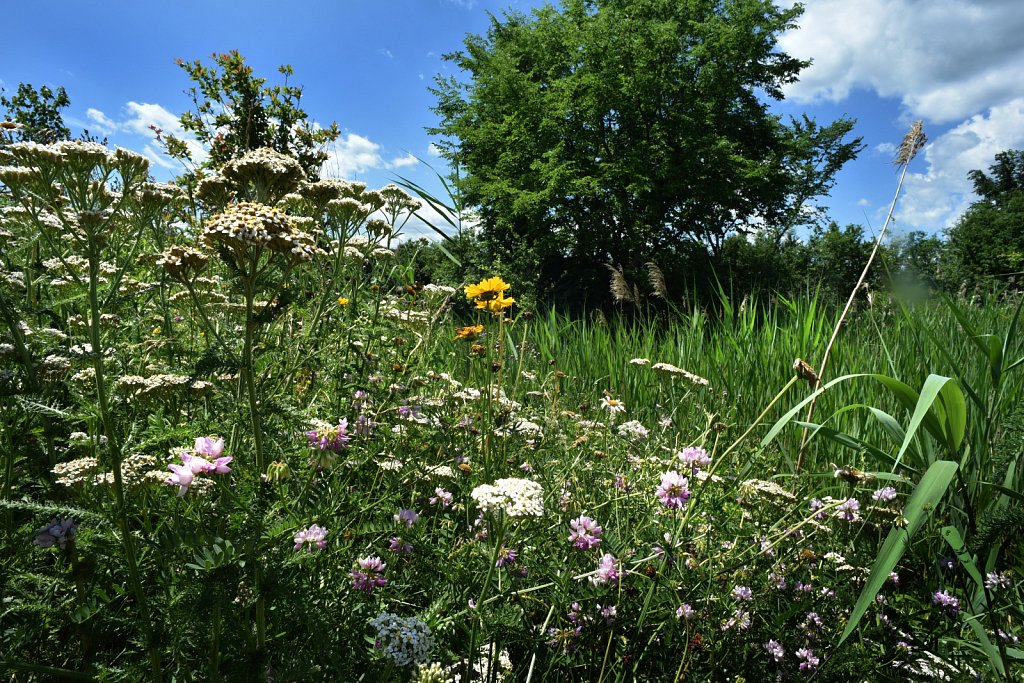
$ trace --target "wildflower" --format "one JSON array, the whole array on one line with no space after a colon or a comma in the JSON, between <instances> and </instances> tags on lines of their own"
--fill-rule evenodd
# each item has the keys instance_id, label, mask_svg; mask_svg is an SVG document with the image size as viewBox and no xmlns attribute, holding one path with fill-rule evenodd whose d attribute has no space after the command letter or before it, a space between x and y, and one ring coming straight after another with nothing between
<instances>
[{"instance_id":1,"label":"wildflower","mask_svg":"<svg viewBox=\"0 0 1024 683\"><path fill-rule=\"evenodd\" d=\"M735 599L750 602L752 599L752 592L749 587L736 585L732 591L732 594Z\"/></svg>"},{"instance_id":2,"label":"wildflower","mask_svg":"<svg viewBox=\"0 0 1024 683\"><path fill-rule=\"evenodd\" d=\"M872 495L873 500L880 502L888 502L894 500L897 494L895 488L887 485L886 487L876 490Z\"/></svg>"},{"instance_id":3,"label":"wildflower","mask_svg":"<svg viewBox=\"0 0 1024 683\"><path fill-rule=\"evenodd\" d=\"M1004 572L998 572L993 571L987 573L984 585L990 590L997 588L1008 588L1012 586L1012 581L1008 573Z\"/></svg>"},{"instance_id":4,"label":"wildflower","mask_svg":"<svg viewBox=\"0 0 1024 683\"><path fill-rule=\"evenodd\" d=\"M434 644L434 638L428 625L415 617L405 618L384 612L369 623L376 630L375 648L381 651L398 666L404 666L412 664L423 664L428 661L430 652Z\"/></svg>"},{"instance_id":5,"label":"wildflower","mask_svg":"<svg viewBox=\"0 0 1024 683\"><path fill-rule=\"evenodd\" d=\"M383 572L387 565L377 556L371 556L357 559L357 566L350 571L351 582L352 588L370 594L377 588L387 585L387 579L383 577Z\"/></svg>"},{"instance_id":6,"label":"wildflower","mask_svg":"<svg viewBox=\"0 0 1024 683\"><path fill-rule=\"evenodd\" d=\"M518 558L518 552L514 549L501 546L498 552L497 558L494 565L499 568L515 563Z\"/></svg>"},{"instance_id":7,"label":"wildflower","mask_svg":"<svg viewBox=\"0 0 1024 683\"><path fill-rule=\"evenodd\" d=\"M599 603L597 606L598 613L604 618L606 625L610 625L614 623L617 612L616 606L612 605L603 607Z\"/></svg>"},{"instance_id":8,"label":"wildflower","mask_svg":"<svg viewBox=\"0 0 1024 683\"><path fill-rule=\"evenodd\" d=\"M695 616L695 611L689 603L684 603L678 607L675 613L677 618L682 618L688 621Z\"/></svg>"},{"instance_id":9,"label":"wildflower","mask_svg":"<svg viewBox=\"0 0 1024 683\"><path fill-rule=\"evenodd\" d=\"M61 550L65 549L68 542L73 542L75 536L77 532L78 527L71 518L59 518L54 517L49 523L38 530L34 542L38 546L42 548L47 548L52 547L55 543Z\"/></svg>"},{"instance_id":10,"label":"wildflower","mask_svg":"<svg viewBox=\"0 0 1024 683\"><path fill-rule=\"evenodd\" d=\"M586 516L580 516L570 522L571 531L568 539L576 547L583 550L588 550L597 546L601 543L600 537L604 530L592 519Z\"/></svg>"},{"instance_id":11,"label":"wildflower","mask_svg":"<svg viewBox=\"0 0 1024 683\"><path fill-rule=\"evenodd\" d=\"M770 640L763 646L776 662L781 662L783 659L785 654L784 649L781 644L774 640Z\"/></svg>"},{"instance_id":12,"label":"wildflower","mask_svg":"<svg viewBox=\"0 0 1024 683\"><path fill-rule=\"evenodd\" d=\"M412 545L399 537L391 537L389 544L389 550L400 555L407 555L412 553L414 549Z\"/></svg>"},{"instance_id":13,"label":"wildflower","mask_svg":"<svg viewBox=\"0 0 1024 683\"><path fill-rule=\"evenodd\" d=\"M802 648L796 651L796 656L801 662L799 666L800 671L807 671L816 669L820 663L820 659L816 656L814 654L813 650L806 648Z\"/></svg>"},{"instance_id":14,"label":"wildflower","mask_svg":"<svg viewBox=\"0 0 1024 683\"><path fill-rule=\"evenodd\" d=\"M326 423L317 423L315 429L306 432L310 447L323 451L339 452L346 447L350 439L347 431L349 422L345 418L339 420L337 426Z\"/></svg>"},{"instance_id":15,"label":"wildflower","mask_svg":"<svg viewBox=\"0 0 1024 683\"><path fill-rule=\"evenodd\" d=\"M443 508L451 507L453 500L453 494L440 487L435 489L435 496L430 497L429 502L432 505L439 505Z\"/></svg>"},{"instance_id":16,"label":"wildflower","mask_svg":"<svg viewBox=\"0 0 1024 683\"><path fill-rule=\"evenodd\" d=\"M661 481L656 493L657 497L661 500L662 504L671 509L678 509L685 505L690 495L688 487L688 480L677 472L673 470L661 475Z\"/></svg>"},{"instance_id":17,"label":"wildflower","mask_svg":"<svg viewBox=\"0 0 1024 683\"><path fill-rule=\"evenodd\" d=\"M860 504L858 500L854 498L848 498L845 502L841 503L836 509L836 516L846 521L853 522L858 518L857 512L860 508Z\"/></svg>"},{"instance_id":18,"label":"wildflower","mask_svg":"<svg viewBox=\"0 0 1024 683\"><path fill-rule=\"evenodd\" d=\"M810 501L809 506L812 513L815 513L814 517L817 519L822 519L826 516L826 512L820 511L825 507L825 503L821 499L815 498Z\"/></svg>"},{"instance_id":19,"label":"wildflower","mask_svg":"<svg viewBox=\"0 0 1024 683\"><path fill-rule=\"evenodd\" d=\"M404 524L407 528L411 528L420 519L420 515L415 510L409 509L401 509L393 517L395 521Z\"/></svg>"},{"instance_id":20,"label":"wildflower","mask_svg":"<svg viewBox=\"0 0 1024 683\"><path fill-rule=\"evenodd\" d=\"M630 439L634 441L639 441L647 438L649 432L639 421L631 420L620 425L617 430L619 435Z\"/></svg>"},{"instance_id":21,"label":"wildflower","mask_svg":"<svg viewBox=\"0 0 1024 683\"><path fill-rule=\"evenodd\" d=\"M958 614L960 605L959 600L945 591L937 591L932 595L933 603L944 607L953 615Z\"/></svg>"},{"instance_id":22,"label":"wildflower","mask_svg":"<svg viewBox=\"0 0 1024 683\"><path fill-rule=\"evenodd\" d=\"M622 401L605 396L600 400L600 407L608 411L612 415L625 411L625 405Z\"/></svg>"},{"instance_id":23,"label":"wildflower","mask_svg":"<svg viewBox=\"0 0 1024 683\"><path fill-rule=\"evenodd\" d=\"M308 551L312 551L314 546L320 549L326 548L326 540L327 530L316 523L297 532L294 537L294 550L298 551L304 548Z\"/></svg>"},{"instance_id":24,"label":"wildflower","mask_svg":"<svg viewBox=\"0 0 1024 683\"><path fill-rule=\"evenodd\" d=\"M606 553L599 561L597 570L590 580L596 585L601 585L611 583L618 583L621 577L620 564L612 554Z\"/></svg>"},{"instance_id":25,"label":"wildflower","mask_svg":"<svg viewBox=\"0 0 1024 683\"><path fill-rule=\"evenodd\" d=\"M621 473L617 473L614 481L614 485L617 490L628 492L632 487L629 482L627 478Z\"/></svg>"},{"instance_id":26,"label":"wildflower","mask_svg":"<svg viewBox=\"0 0 1024 683\"><path fill-rule=\"evenodd\" d=\"M484 330L484 325L475 325L456 328L456 340L463 340L472 341L477 339L478 335L482 334Z\"/></svg>"},{"instance_id":27,"label":"wildflower","mask_svg":"<svg viewBox=\"0 0 1024 683\"><path fill-rule=\"evenodd\" d=\"M338 304L343 307L344 306L348 305L350 301L348 298L341 296L340 295L337 299Z\"/></svg>"},{"instance_id":28,"label":"wildflower","mask_svg":"<svg viewBox=\"0 0 1024 683\"><path fill-rule=\"evenodd\" d=\"M534 516L543 516L543 490L539 483L524 479L507 478L497 480L494 485L481 485L473 489L471 496L484 512L495 509L502 510L511 517Z\"/></svg>"},{"instance_id":29,"label":"wildflower","mask_svg":"<svg viewBox=\"0 0 1024 683\"><path fill-rule=\"evenodd\" d=\"M702 447L688 447L677 453L678 457L685 465L691 467L695 474L697 470L710 464L711 459L708 453Z\"/></svg>"},{"instance_id":30,"label":"wildflower","mask_svg":"<svg viewBox=\"0 0 1024 683\"><path fill-rule=\"evenodd\" d=\"M467 299L477 301L479 308L479 301L487 301L496 298L511 287L499 277L491 277L480 282L474 285L468 285L464 288Z\"/></svg>"},{"instance_id":31,"label":"wildflower","mask_svg":"<svg viewBox=\"0 0 1024 683\"><path fill-rule=\"evenodd\" d=\"M179 487L178 496L184 496L193 482L195 474L189 466L175 464L171 464L168 466L172 473L167 479L167 483L171 485L175 485Z\"/></svg>"},{"instance_id":32,"label":"wildflower","mask_svg":"<svg viewBox=\"0 0 1024 683\"><path fill-rule=\"evenodd\" d=\"M745 630L750 627L751 623L749 612L737 608L729 619L722 624L721 629L724 631L735 629L741 630Z\"/></svg>"}]
</instances>

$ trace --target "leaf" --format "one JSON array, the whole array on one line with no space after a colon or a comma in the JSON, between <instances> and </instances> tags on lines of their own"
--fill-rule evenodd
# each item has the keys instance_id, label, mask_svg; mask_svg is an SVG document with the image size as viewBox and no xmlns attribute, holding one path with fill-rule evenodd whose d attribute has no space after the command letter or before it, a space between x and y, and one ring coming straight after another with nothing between
<instances>
[{"instance_id":1,"label":"leaf","mask_svg":"<svg viewBox=\"0 0 1024 683\"><path fill-rule=\"evenodd\" d=\"M877 594L905 552L910 542L931 514L945 493L958 468L955 462L939 460L933 463L924 475L904 508L906 527L893 526L876 558L866 584L860 595L838 644L842 644L854 631L867 609L874 601Z\"/></svg>"}]
</instances>

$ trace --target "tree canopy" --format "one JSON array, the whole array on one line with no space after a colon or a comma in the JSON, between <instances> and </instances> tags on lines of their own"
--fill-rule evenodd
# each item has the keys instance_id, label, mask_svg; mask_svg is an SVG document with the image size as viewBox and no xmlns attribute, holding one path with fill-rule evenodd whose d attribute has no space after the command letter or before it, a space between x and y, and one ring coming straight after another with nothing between
<instances>
[{"instance_id":1,"label":"tree canopy","mask_svg":"<svg viewBox=\"0 0 1024 683\"><path fill-rule=\"evenodd\" d=\"M468 203L479 208L485 237L495 252L506 250L517 270L549 283L581 271L602 272L599 264L611 261L630 268L696 245L717 254L728 235L758 229L782 234L792 226L816 221L812 199L828 193L838 169L860 151L860 140L846 141L854 122L845 118L824 126L806 117L786 121L769 110L767 99L782 99L782 86L795 80L806 63L776 50L779 33L794 27L801 8L779 9L767 0L563 0L559 8L547 5L528 15L512 12L493 18L486 35L468 35L463 50L445 57L468 75L468 81L437 77L435 91L439 124L429 132L441 136L441 151L464 172L461 188Z\"/></svg>"},{"instance_id":2,"label":"tree canopy","mask_svg":"<svg viewBox=\"0 0 1024 683\"><path fill-rule=\"evenodd\" d=\"M17 90L10 98L0 94L0 103L6 110L6 119L22 125L14 137L20 141L30 141L42 144L48 144L69 139L72 131L64 124L61 111L70 105L70 99L63 86L54 90L44 85L37 89L28 83L19 83Z\"/></svg>"}]
</instances>

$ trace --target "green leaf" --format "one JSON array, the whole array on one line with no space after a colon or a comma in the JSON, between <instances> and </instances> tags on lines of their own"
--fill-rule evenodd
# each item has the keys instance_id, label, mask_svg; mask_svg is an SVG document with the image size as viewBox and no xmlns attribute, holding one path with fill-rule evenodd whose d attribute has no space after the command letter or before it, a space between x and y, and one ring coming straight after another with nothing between
<instances>
[{"instance_id":1,"label":"green leaf","mask_svg":"<svg viewBox=\"0 0 1024 683\"><path fill-rule=\"evenodd\" d=\"M876 558L866 584L860 595L838 644L842 644L853 633L867 609L872 603L891 572L905 552L910 542L931 514L945 493L958 468L955 462L939 460L933 463L924 475L904 508L905 527L894 526L891 530Z\"/></svg>"}]
</instances>

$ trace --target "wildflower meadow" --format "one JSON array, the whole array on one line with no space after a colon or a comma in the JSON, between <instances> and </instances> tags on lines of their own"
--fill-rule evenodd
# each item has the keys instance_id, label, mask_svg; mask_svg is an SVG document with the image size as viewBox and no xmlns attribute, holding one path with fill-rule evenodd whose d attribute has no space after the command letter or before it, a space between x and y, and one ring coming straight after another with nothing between
<instances>
[{"instance_id":1,"label":"wildflower meadow","mask_svg":"<svg viewBox=\"0 0 1024 683\"><path fill-rule=\"evenodd\" d=\"M0 649L6 680L334 681L1011 680L1020 674L1021 373L1018 299L914 308L889 301L858 311L833 352L832 373L818 390L814 368L799 359L819 356L839 316L813 296L739 308L701 309L627 320L572 319L518 305L514 274L500 273L460 286L418 285L394 250L396 232L417 203L401 189L334 180L307 181L295 160L267 148L245 153L189 188L149 182L145 158L86 141L7 144L0 178L12 197L0 220L0 375L3 557Z\"/></svg>"}]
</instances>

